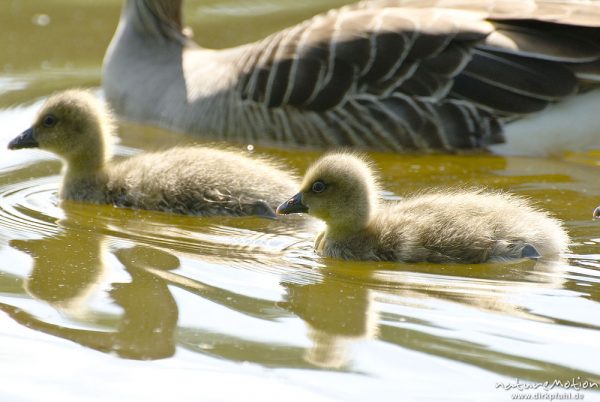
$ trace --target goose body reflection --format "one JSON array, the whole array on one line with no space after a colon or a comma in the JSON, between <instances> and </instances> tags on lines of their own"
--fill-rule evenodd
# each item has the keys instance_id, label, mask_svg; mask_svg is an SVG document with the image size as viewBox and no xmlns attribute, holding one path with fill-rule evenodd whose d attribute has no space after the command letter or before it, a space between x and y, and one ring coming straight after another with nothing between
<instances>
[{"instance_id":1,"label":"goose body reflection","mask_svg":"<svg viewBox=\"0 0 600 402\"><path fill-rule=\"evenodd\" d=\"M382 203L377 197L379 190L377 179L368 163L356 155L339 153L324 156L309 168L302 183L300 192L278 208L277 213L284 214L306 212L324 221L328 227L316 238L315 247L319 255L356 260L375 260L479 263L490 260L557 256L566 250L569 239L560 222L530 205L523 199L511 195L491 192L458 190L423 193L395 202Z\"/></svg>"},{"instance_id":2,"label":"goose body reflection","mask_svg":"<svg viewBox=\"0 0 600 402\"><path fill-rule=\"evenodd\" d=\"M590 91L582 98L583 89L598 88L600 77L600 6L591 2L499 0L475 2L445 1L365 1L325 13L273 34L260 41L228 49L213 50L200 47L185 34L182 24L181 0L126 0L118 27L104 59L103 86L107 99L118 113L130 119L147 122L190 133L241 142L326 148L340 145L388 151L477 149L514 142L521 147L505 151L541 153L555 151L554 147L589 147L598 144L597 134L600 123L592 111L600 98L600 90ZM579 138L564 142L564 130L537 120L525 129L512 123L525 116L555 116L562 113L572 116L584 109ZM575 98L585 99L579 104L567 103L575 110L551 107Z\"/></svg>"},{"instance_id":3,"label":"goose body reflection","mask_svg":"<svg viewBox=\"0 0 600 402\"><path fill-rule=\"evenodd\" d=\"M194 146L190 147L178 147L158 152L145 153L120 161L111 161L110 139L113 134L112 118L108 110L90 93L80 90L71 90L53 95L46 101L32 127L10 142L9 149L36 148L50 151L61 157L65 163L64 176L60 195L62 199L112 204L119 206L194 215L245 215L274 216L273 210L282 199L282 194L292 189L295 183L293 176L281 170L272 162L265 159L253 158L231 151Z\"/></svg>"}]
</instances>

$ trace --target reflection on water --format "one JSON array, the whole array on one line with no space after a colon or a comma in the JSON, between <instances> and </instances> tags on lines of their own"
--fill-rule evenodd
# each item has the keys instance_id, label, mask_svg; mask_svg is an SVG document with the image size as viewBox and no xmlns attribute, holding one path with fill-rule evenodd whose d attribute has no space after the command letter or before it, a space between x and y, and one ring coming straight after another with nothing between
<instances>
[{"instance_id":1,"label":"reflection on water","mask_svg":"<svg viewBox=\"0 0 600 402\"><path fill-rule=\"evenodd\" d=\"M162 401L177 395L180 400L435 400L510 400L510 393L495 387L498 382L533 381L580 378L600 383L600 249L599 222L591 219L592 210L600 203L600 151L570 155L560 159L508 158L485 155L370 155L383 174L387 199L429 187L486 186L520 193L564 220L573 240L572 253L553 263L526 261L502 264L448 265L346 262L315 256L311 241L320 224L300 217L273 220L254 218L197 218L58 201L60 163L49 154L34 151L8 152L0 145L0 310L1 400L89 400L89 389L98 390L98 400L116 399ZM27 127L41 98L56 89L80 85L99 85L100 61L118 18L120 2L57 2L49 11L42 1L9 1L11 14L0 13L0 23L10 39L0 43L0 127L0 142L5 143ZM186 1L186 14L199 42L214 47L230 46L259 36L340 2L215 1ZM117 151L120 156L197 140L173 133L124 122ZM301 172L319 153L258 149L287 161ZM600 399L597 389L583 391L586 400ZM79 46L53 46L67 36ZM43 13L49 16L47 25L34 24ZM105 384L118 384L111 391Z\"/></svg>"},{"instance_id":2,"label":"reflection on water","mask_svg":"<svg viewBox=\"0 0 600 402\"><path fill-rule=\"evenodd\" d=\"M73 328L44 321L25 311L7 304L1 304L0 308L18 322L30 328L67 339L86 347L105 352L112 352L124 358L141 359L154 359L172 356L174 352L174 331L177 321L177 306L165 283L144 270L145 261L137 262L145 257L151 258L152 264L163 269L173 269L173 258L177 264L177 259L168 254L138 249L138 256L132 261L129 254L132 250L122 249L117 254L131 278L131 283L113 283L109 294L115 304L123 309L123 315L117 320L105 320L96 324L110 325L111 331ZM51 304L62 311L71 313L74 306L81 307L98 283L104 267L100 254L91 253L87 256L69 255L66 264L64 253L73 249L71 241L64 245L64 238L36 241L20 242L13 245L34 255L34 269L25 284L25 288L32 297ZM80 314L78 318L96 323L94 314ZM60 242L67 248L50 249L55 246L61 246ZM91 245L88 238L82 245ZM82 248L86 254L91 250ZM97 239L92 239L98 248Z\"/></svg>"},{"instance_id":3,"label":"reflection on water","mask_svg":"<svg viewBox=\"0 0 600 402\"><path fill-rule=\"evenodd\" d=\"M309 328L309 337L312 343L311 347L305 352L304 357L306 361L319 367L330 368L341 368L349 363L350 356L349 345L355 341L373 338L377 331L378 314L373 305L372 294L368 287L332 279L326 276L318 283L307 285L289 283L284 285L286 289L286 301L283 305L304 321Z\"/></svg>"},{"instance_id":4,"label":"reflection on water","mask_svg":"<svg viewBox=\"0 0 600 402\"><path fill-rule=\"evenodd\" d=\"M57 205L58 164L42 160L11 171L11 183L2 187L1 220L8 249L30 256L30 262L21 262L22 269L8 270L0 276L0 310L25 327L128 360L177 359L179 349L220 361L245 362L276 369L289 368L361 374L385 378L384 372L405 359L408 350L425 358L494 372L487 382L514 377L532 381L574 377L600 379L589 351L596 349L600 318L598 303L600 292L599 259L591 255L597 244L585 231L594 229L577 209L577 199L558 212L572 221L570 228L580 242L570 261L543 262L523 261L507 264L443 265L348 262L317 258L310 244L317 225L300 219L282 220L223 218L202 219L68 202ZM529 187L514 161L493 158L487 172L469 168L474 184L487 176L504 184L513 179L524 188ZM535 197L538 187L545 188L543 203L563 205L562 186L567 181L547 175L527 192ZM421 167L435 173L428 180L435 186L441 170L455 173L466 160L433 157L427 162L418 158ZM394 161L383 155L374 155L382 167L408 172L416 160ZM22 287L8 287L15 276L24 278ZM514 175L496 177L494 171L508 172L510 166ZM379 351L381 343L398 349ZM572 178L585 167L573 166ZM7 259L20 260L3 249ZM59 313L47 315L47 306ZM375 364L365 354L375 354Z\"/></svg>"},{"instance_id":5,"label":"reflection on water","mask_svg":"<svg viewBox=\"0 0 600 402\"><path fill-rule=\"evenodd\" d=\"M597 222L591 220L586 206L598 203L597 167L574 161L483 156L419 156L372 155L385 176L386 198L396 198L425 186L488 185L525 194L566 221L574 241L573 251L563 262L523 261L502 264L448 265L349 262L317 257L312 250L312 239L320 224L301 217L275 219L217 217L199 218L78 203L57 201L60 163L34 151L18 163L6 163L0 188L0 309L6 318L36 333L69 342L62 347L73 350L74 345L113 356L121 361L147 361L202 362L197 371L219 366L223 380L255 366L281 371L284 383L331 388L331 383L319 383L323 373L337 373L339 386L330 392L346 395L344 389L362 385L348 400L361 400L369 393L385 401L401 381L408 394L436 397L428 387L431 376L444 378L446 388L459 387L466 375L481 378L469 393L501 400L506 395L495 391L494 384L502 379L538 381L579 377L600 382L596 358L600 325L600 260L598 250ZM172 135L138 127L124 126L118 153L122 155L172 142ZM288 159L301 170L317 155L266 151ZM0 332L5 342L10 345L10 332ZM42 368L34 375L45 376L48 372ZM156 368L155 375L161 377L165 370Z\"/></svg>"}]
</instances>

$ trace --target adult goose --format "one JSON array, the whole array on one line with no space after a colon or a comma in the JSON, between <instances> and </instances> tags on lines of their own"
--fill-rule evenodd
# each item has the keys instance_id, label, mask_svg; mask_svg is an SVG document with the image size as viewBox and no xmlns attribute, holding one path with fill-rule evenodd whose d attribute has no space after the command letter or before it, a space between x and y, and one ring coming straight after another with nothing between
<instances>
[{"instance_id":1,"label":"adult goose","mask_svg":"<svg viewBox=\"0 0 600 402\"><path fill-rule=\"evenodd\" d=\"M552 258L567 250L569 239L560 222L530 205L526 200L512 195L487 191L442 190L414 195L395 202L384 202L378 199L379 188L378 181L369 164L359 157L345 152L325 155L309 168L297 194L277 208L279 214L301 213L305 212L324 221L327 228L316 237L315 248L319 255L352 260L382 260L412 262L418 261L472 263L515 258Z\"/></svg>"},{"instance_id":2,"label":"adult goose","mask_svg":"<svg viewBox=\"0 0 600 402\"><path fill-rule=\"evenodd\" d=\"M222 50L203 49L183 33L180 0L125 0L119 25L104 59L103 87L107 100L121 116L215 139L283 146L322 148L344 146L387 151L448 151L489 148L499 152L546 153L568 148L600 146L600 70L600 2L570 2L566 0L485 0L474 2L458 0L403 0L365 1L329 11L253 43ZM550 120L520 122L524 116L549 117Z\"/></svg>"},{"instance_id":3,"label":"adult goose","mask_svg":"<svg viewBox=\"0 0 600 402\"><path fill-rule=\"evenodd\" d=\"M237 152L198 146L177 147L161 151L144 153L118 161L111 160L111 137L114 131L110 112L91 93L81 90L71 90L55 94L46 100L32 126L9 143L9 149L37 148L53 152L64 160L64 176L59 195L61 199L89 202L191 215L255 215L273 217L276 206L283 201L285 191L293 191L297 180L292 175L278 168L276 164L265 159L252 158Z\"/></svg>"}]
</instances>

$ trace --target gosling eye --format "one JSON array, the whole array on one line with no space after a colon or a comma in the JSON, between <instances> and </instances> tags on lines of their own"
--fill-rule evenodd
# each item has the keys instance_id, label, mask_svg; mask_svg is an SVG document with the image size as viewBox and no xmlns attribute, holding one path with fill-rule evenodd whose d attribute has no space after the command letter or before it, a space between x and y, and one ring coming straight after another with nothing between
<instances>
[{"instance_id":1,"label":"gosling eye","mask_svg":"<svg viewBox=\"0 0 600 402\"><path fill-rule=\"evenodd\" d=\"M327 186L323 181L319 180L318 180L314 182L312 186L312 192L315 193L320 193L324 191L327 187Z\"/></svg>"},{"instance_id":2,"label":"gosling eye","mask_svg":"<svg viewBox=\"0 0 600 402\"><path fill-rule=\"evenodd\" d=\"M49 115L44 116L44 117L42 120L42 125L45 127L49 128L53 127L57 124L58 120L54 115L49 114Z\"/></svg>"}]
</instances>

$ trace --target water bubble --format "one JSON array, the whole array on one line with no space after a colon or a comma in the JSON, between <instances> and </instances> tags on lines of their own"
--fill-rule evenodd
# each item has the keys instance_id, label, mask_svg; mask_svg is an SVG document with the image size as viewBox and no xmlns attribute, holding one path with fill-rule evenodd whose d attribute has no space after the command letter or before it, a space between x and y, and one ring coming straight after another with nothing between
<instances>
[{"instance_id":1,"label":"water bubble","mask_svg":"<svg viewBox=\"0 0 600 402\"><path fill-rule=\"evenodd\" d=\"M34 24L40 26L46 26L50 24L51 20L50 16L46 14L35 14L32 18L33 25Z\"/></svg>"}]
</instances>

